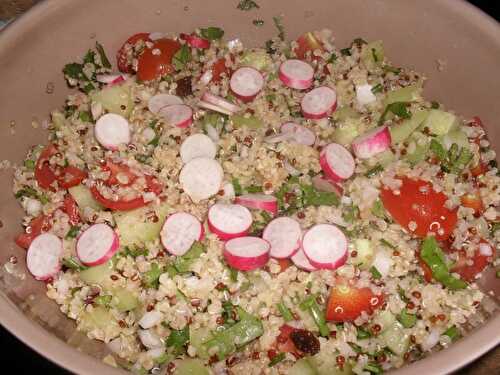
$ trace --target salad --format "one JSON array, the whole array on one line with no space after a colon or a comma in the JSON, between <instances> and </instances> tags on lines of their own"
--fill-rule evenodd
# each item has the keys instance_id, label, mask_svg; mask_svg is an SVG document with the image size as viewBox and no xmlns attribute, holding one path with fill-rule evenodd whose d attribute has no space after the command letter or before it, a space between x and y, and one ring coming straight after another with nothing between
<instances>
[{"instance_id":1,"label":"salad","mask_svg":"<svg viewBox=\"0 0 500 375\"><path fill-rule=\"evenodd\" d=\"M468 326L481 323L474 317L487 297L474 282L486 267L498 265L500 182L496 160L479 117L468 120L423 97L424 76L410 69L395 66L386 58L382 42L356 39L348 46L339 49L330 30L310 32L286 42L283 30L262 48L245 48L239 40L223 41L224 30L210 26L186 34L140 33L127 39L116 55L117 73L99 42L78 62L68 64L62 69L68 84L76 89L67 99L65 105L51 114L48 143L31 148L14 177L14 194L25 210L24 231L14 239L17 245L27 250L27 268L36 279L46 282L48 297L91 338L104 342L110 350L104 361L140 374L162 372L178 374L377 374L415 361L458 340Z\"/></svg>"}]
</instances>

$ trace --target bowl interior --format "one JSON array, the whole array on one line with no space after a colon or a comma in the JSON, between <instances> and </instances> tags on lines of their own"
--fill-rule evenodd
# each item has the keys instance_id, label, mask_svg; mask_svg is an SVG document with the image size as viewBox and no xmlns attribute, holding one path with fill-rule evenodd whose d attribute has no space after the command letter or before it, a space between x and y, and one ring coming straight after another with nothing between
<instances>
[{"instance_id":1,"label":"bowl interior","mask_svg":"<svg viewBox=\"0 0 500 375\"><path fill-rule=\"evenodd\" d=\"M287 39L295 38L307 30L328 28L333 30L338 46L347 46L356 36L370 40L383 39L387 56L396 65L409 66L429 77L424 93L426 97L438 100L464 117L481 116L496 150L500 150L500 126L495 126L500 114L497 91L500 86L500 75L496 74L500 55L500 29L499 24L464 2L430 0L418 2L400 2L377 0L358 0L344 1L314 0L306 2L295 0L258 1L261 9L244 12L236 9L236 2L218 0L207 3L201 0L173 1L152 0L141 2L132 0L89 2L73 0L48 0L40 4L0 34L0 65L3 81L0 90L0 159L19 163L30 145L46 142L46 131L32 124L42 124L52 109L61 107L68 92L61 73L64 64L81 56L96 40L103 44L111 57L129 35L141 31L187 32L199 26L212 25L222 27L228 40L237 37L249 45L260 45L276 33L272 20L273 16L282 15ZM74 324L60 313L57 306L46 298L44 284L33 281L27 272L22 279L14 277L2 268L0 275L0 322L30 346L61 365L78 373L102 372L111 373L115 371L84 354L102 357L104 348L74 330ZM472 335L447 350L402 370L408 373L426 372L442 373L461 366L495 345L499 340L490 333L500 330L500 316ZM21 210L12 196L11 169L1 170L0 189L0 238L2 245L0 260L2 264L11 256L18 256L20 273L24 272L24 251L15 246L12 239L20 229ZM489 289L498 288L498 281L491 276L481 281ZM255 19L264 19L265 25L258 29L251 22ZM56 89L50 94L47 85L53 85Z\"/></svg>"}]
</instances>

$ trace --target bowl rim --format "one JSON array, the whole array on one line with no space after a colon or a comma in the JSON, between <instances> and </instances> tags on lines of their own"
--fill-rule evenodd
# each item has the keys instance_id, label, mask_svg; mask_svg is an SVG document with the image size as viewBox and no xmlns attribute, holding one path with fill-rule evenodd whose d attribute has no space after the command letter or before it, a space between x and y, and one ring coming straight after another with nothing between
<instances>
[{"instance_id":1,"label":"bowl rim","mask_svg":"<svg viewBox=\"0 0 500 375\"><path fill-rule=\"evenodd\" d=\"M47 335L47 331L39 324L25 316L22 311L0 290L0 299L7 303L0 303L0 324L8 331L30 348L42 356L65 369L81 374L90 374L104 372L108 374L125 374L124 370L114 368L103 363L97 359L76 349L52 334ZM495 336L490 333L500 331L500 315L498 313L484 324L467 336L449 347L393 372L394 374L419 375L428 371L428 362L432 357L434 373L446 374L458 370L500 344L500 336ZM65 0L45 0L38 3L4 27L0 34L0 49L4 49L18 38L20 31L36 27L38 23L43 21L44 16L51 13L64 4ZM492 42L500 48L500 23L477 7L464 0L446 0L443 5L460 17L474 24L484 37L490 38Z\"/></svg>"}]
</instances>

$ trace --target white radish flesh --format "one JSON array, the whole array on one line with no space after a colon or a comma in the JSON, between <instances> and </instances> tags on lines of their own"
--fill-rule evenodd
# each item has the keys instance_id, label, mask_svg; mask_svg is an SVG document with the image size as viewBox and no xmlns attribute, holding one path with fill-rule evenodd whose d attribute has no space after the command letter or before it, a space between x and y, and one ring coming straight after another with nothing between
<instances>
[{"instance_id":1,"label":"white radish flesh","mask_svg":"<svg viewBox=\"0 0 500 375\"><path fill-rule=\"evenodd\" d=\"M282 82L287 86L291 88L301 90L309 88L313 84L314 69L307 63L301 60L291 59L284 62L280 65L279 72L279 77Z\"/></svg>"},{"instance_id":2,"label":"white radish flesh","mask_svg":"<svg viewBox=\"0 0 500 375\"><path fill-rule=\"evenodd\" d=\"M316 136L314 132L307 128L301 125L292 122L288 122L281 125L280 130L283 133L293 133L295 142L301 144L308 146L313 146L316 140Z\"/></svg>"},{"instance_id":3,"label":"white radish flesh","mask_svg":"<svg viewBox=\"0 0 500 375\"><path fill-rule=\"evenodd\" d=\"M277 198L271 195L263 194L247 194L235 197L235 203L236 203L251 209L255 209L267 211L273 215L277 215L278 207L278 202Z\"/></svg>"},{"instance_id":4,"label":"white radish flesh","mask_svg":"<svg viewBox=\"0 0 500 375\"><path fill-rule=\"evenodd\" d=\"M160 109L159 114L164 118L166 123L169 125L181 128L185 128L190 126L193 121L193 113L192 108L188 106L183 104L172 104L164 107Z\"/></svg>"},{"instance_id":5,"label":"white radish flesh","mask_svg":"<svg viewBox=\"0 0 500 375\"><path fill-rule=\"evenodd\" d=\"M173 255L180 256L184 255L191 247L195 241L199 241L203 238L204 232L203 227L199 220L194 216L188 213L182 212L178 212L169 216L165 222L160 233L161 242L167 251Z\"/></svg>"},{"instance_id":6,"label":"white radish flesh","mask_svg":"<svg viewBox=\"0 0 500 375\"><path fill-rule=\"evenodd\" d=\"M349 151L341 145L334 143L330 143L321 150L319 161L323 171L327 177L335 182L339 182L347 179L353 175L355 168L355 162L353 157Z\"/></svg>"},{"instance_id":7,"label":"white radish flesh","mask_svg":"<svg viewBox=\"0 0 500 375\"><path fill-rule=\"evenodd\" d=\"M343 265L347 259L347 239L340 229L333 225L329 224L319 224L310 228L304 235L302 241L302 247L306 256L314 267L321 269L329 269L333 270Z\"/></svg>"},{"instance_id":8,"label":"white radish flesh","mask_svg":"<svg viewBox=\"0 0 500 375\"><path fill-rule=\"evenodd\" d=\"M242 237L231 239L225 243L224 252L224 256L226 261L230 267L243 271L250 271L264 266L268 262L270 246L268 242L260 238L247 236L249 237Z\"/></svg>"},{"instance_id":9,"label":"white radish flesh","mask_svg":"<svg viewBox=\"0 0 500 375\"><path fill-rule=\"evenodd\" d=\"M148 101L148 108L152 113L157 114L163 108L170 105L183 104L183 100L179 97L174 95L168 94L158 94L151 97Z\"/></svg>"},{"instance_id":10,"label":"white radish flesh","mask_svg":"<svg viewBox=\"0 0 500 375\"><path fill-rule=\"evenodd\" d=\"M358 158L363 159L367 159L386 150L390 148L391 142L391 137L390 132L387 126L382 126L371 130L364 134L354 139L352 143L352 148L354 153Z\"/></svg>"},{"instance_id":11,"label":"white radish flesh","mask_svg":"<svg viewBox=\"0 0 500 375\"><path fill-rule=\"evenodd\" d=\"M207 136L203 134L199 133L191 135L185 139L180 148L180 155L183 163L187 163L195 158L202 157L214 159L217 151L214 142Z\"/></svg>"},{"instance_id":12,"label":"white radish flesh","mask_svg":"<svg viewBox=\"0 0 500 375\"><path fill-rule=\"evenodd\" d=\"M356 99L359 104L364 105L372 103L376 101L376 97L373 93L372 90L372 86L368 84L362 84L364 85L360 85L356 86Z\"/></svg>"},{"instance_id":13,"label":"white radish flesh","mask_svg":"<svg viewBox=\"0 0 500 375\"><path fill-rule=\"evenodd\" d=\"M234 112L228 110L223 108L204 101L199 101L198 104L198 106L202 108L207 109L224 114L230 116L234 114Z\"/></svg>"},{"instance_id":14,"label":"white radish flesh","mask_svg":"<svg viewBox=\"0 0 500 375\"><path fill-rule=\"evenodd\" d=\"M230 112L237 112L241 110L241 107L232 103L229 101L219 96L212 94L211 93L207 91L202 95L201 100L205 102L221 108Z\"/></svg>"},{"instance_id":15,"label":"white radish flesh","mask_svg":"<svg viewBox=\"0 0 500 375\"><path fill-rule=\"evenodd\" d=\"M77 241L76 248L76 252L78 257L83 264L89 266L95 266L104 263L112 257L119 250L119 238L115 231L110 226L101 223L92 225L81 234Z\"/></svg>"},{"instance_id":16,"label":"white radish flesh","mask_svg":"<svg viewBox=\"0 0 500 375\"><path fill-rule=\"evenodd\" d=\"M290 258L296 267L309 272L318 270L317 268L312 265L306 256L302 248L298 248L300 249Z\"/></svg>"},{"instance_id":17,"label":"white radish flesh","mask_svg":"<svg viewBox=\"0 0 500 375\"><path fill-rule=\"evenodd\" d=\"M129 143L131 138L130 135L130 131L129 122L123 117L117 114L108 113L100 117L97 121L94 129L95 137L100 144L107 149L112 150L116 150L120 145Z\"/></svg>"},{"instance_id":18,"label":"white radish flesh","mask_svg":"<svg viewBox=\"0 0 500 375\"><path fill-rule=\"evenodd\" d=\"M35 238L30 245L27 252L26 264L29 271L37 280L47 280L55 276L60 269L61 265L60 259L63 252L63 247L62 242L58 237L51 233L43 233Z\"/></svg>"},{"instance_id":19,"label":"white radish flesh","mask_svg":"<svg viewBox=\"0 0 500 375\"><path fill-rule=\"evenodd\" d=\"M244 102L248 102L254 99L257 94L263 89L264 85L264 79L261 73L257 70L253 68L249 67L243 67L236 70L232 75L230 81L230 86L231 90L238 98Z\"/></svg>"},{"instance_id":20,"label":"white radish flesh","mask_svg":"<svg viewBox=\"0 0 500 375\"><path fill-rule=\"evenodd\" d=\"M263 232L262 238L268 241L271 247L270 252L270 256L274 258L288 258L294 255L299 250L301 243L302 232L299 223L294 219L287 217L280 217L271 221L266 227Z\"/></svg>"},{"instance_id":21,"label":"white radish flesh","mask_svg":"<svg viewBox=\"0 0 500 375\"><path fill-rule=\"evenodd\" d=\"M179 176L179 181L183 189L190 197L196 203L204 199L206 199L216 194L220 189L223 179L224 172L219 162L210 158L201 157L193 159L183 166Z\"/></svg>"},{"instance_id":22,"label":"white radish flesh","mask_svg":"<svg viewBox=\"0 0 500 375\"><path fill-rule=\"evenodd\" d=\"M301 102L301 106L302 112L305 118L312 119L321 119L326 117L330 114L336 109L337 101L336 91L329 87L325 86L321 86L314 89L304 95Z\"/></svg>"},{"instance_id":23,"label":"white radish flesh","mask_svg":"<svg viewBox=\"0 0 500 375\"><path fill-rule=\"evenodd\" d=\"M208 224L210 231L218 236L222 240L227 240L238 237L245 236L248 232L251 226L253 220L250 211L244 206L237 204L216 203L208 210Z\"/></svg>"}]
</instances>

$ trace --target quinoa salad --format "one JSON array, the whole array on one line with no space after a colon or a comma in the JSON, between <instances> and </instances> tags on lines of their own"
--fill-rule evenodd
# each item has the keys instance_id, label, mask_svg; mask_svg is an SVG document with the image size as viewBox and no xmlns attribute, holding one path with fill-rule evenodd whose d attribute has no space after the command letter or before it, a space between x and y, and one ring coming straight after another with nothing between
<instances>
[{"instance_id":1,"label":"quinoa salad","mask_svg":"<svg viewBox=\"0 0 500 375\"><path fill-rule=\"evenodd\" d=\"M200 28L188 34L139 33L128 38L116 54L117 71L100 43L86 53L81 61L68 64L62 69L69 86L76 88L61 108L50 113L48 143L30 148L23 165L15 169L13 192L25 211L24 231L15 238L16 244L27 250L27 267L36 279L46 282L47 294L87 337L104 342L109 350L104 362L140 374L378 374L416 361L459 340L469 327L481 323L474 316L488 298L475 283L486 267L498 267L500 181L496 159L479 118L466 119L423 96L424 75L395 65L385 56L383 42L357 38L348 46L336 46L331 30L311 31L289 42L276 18L279 34L260 48L247 48L237 39L226 41L219 27Z\"/></svg>"}]
</instances>

